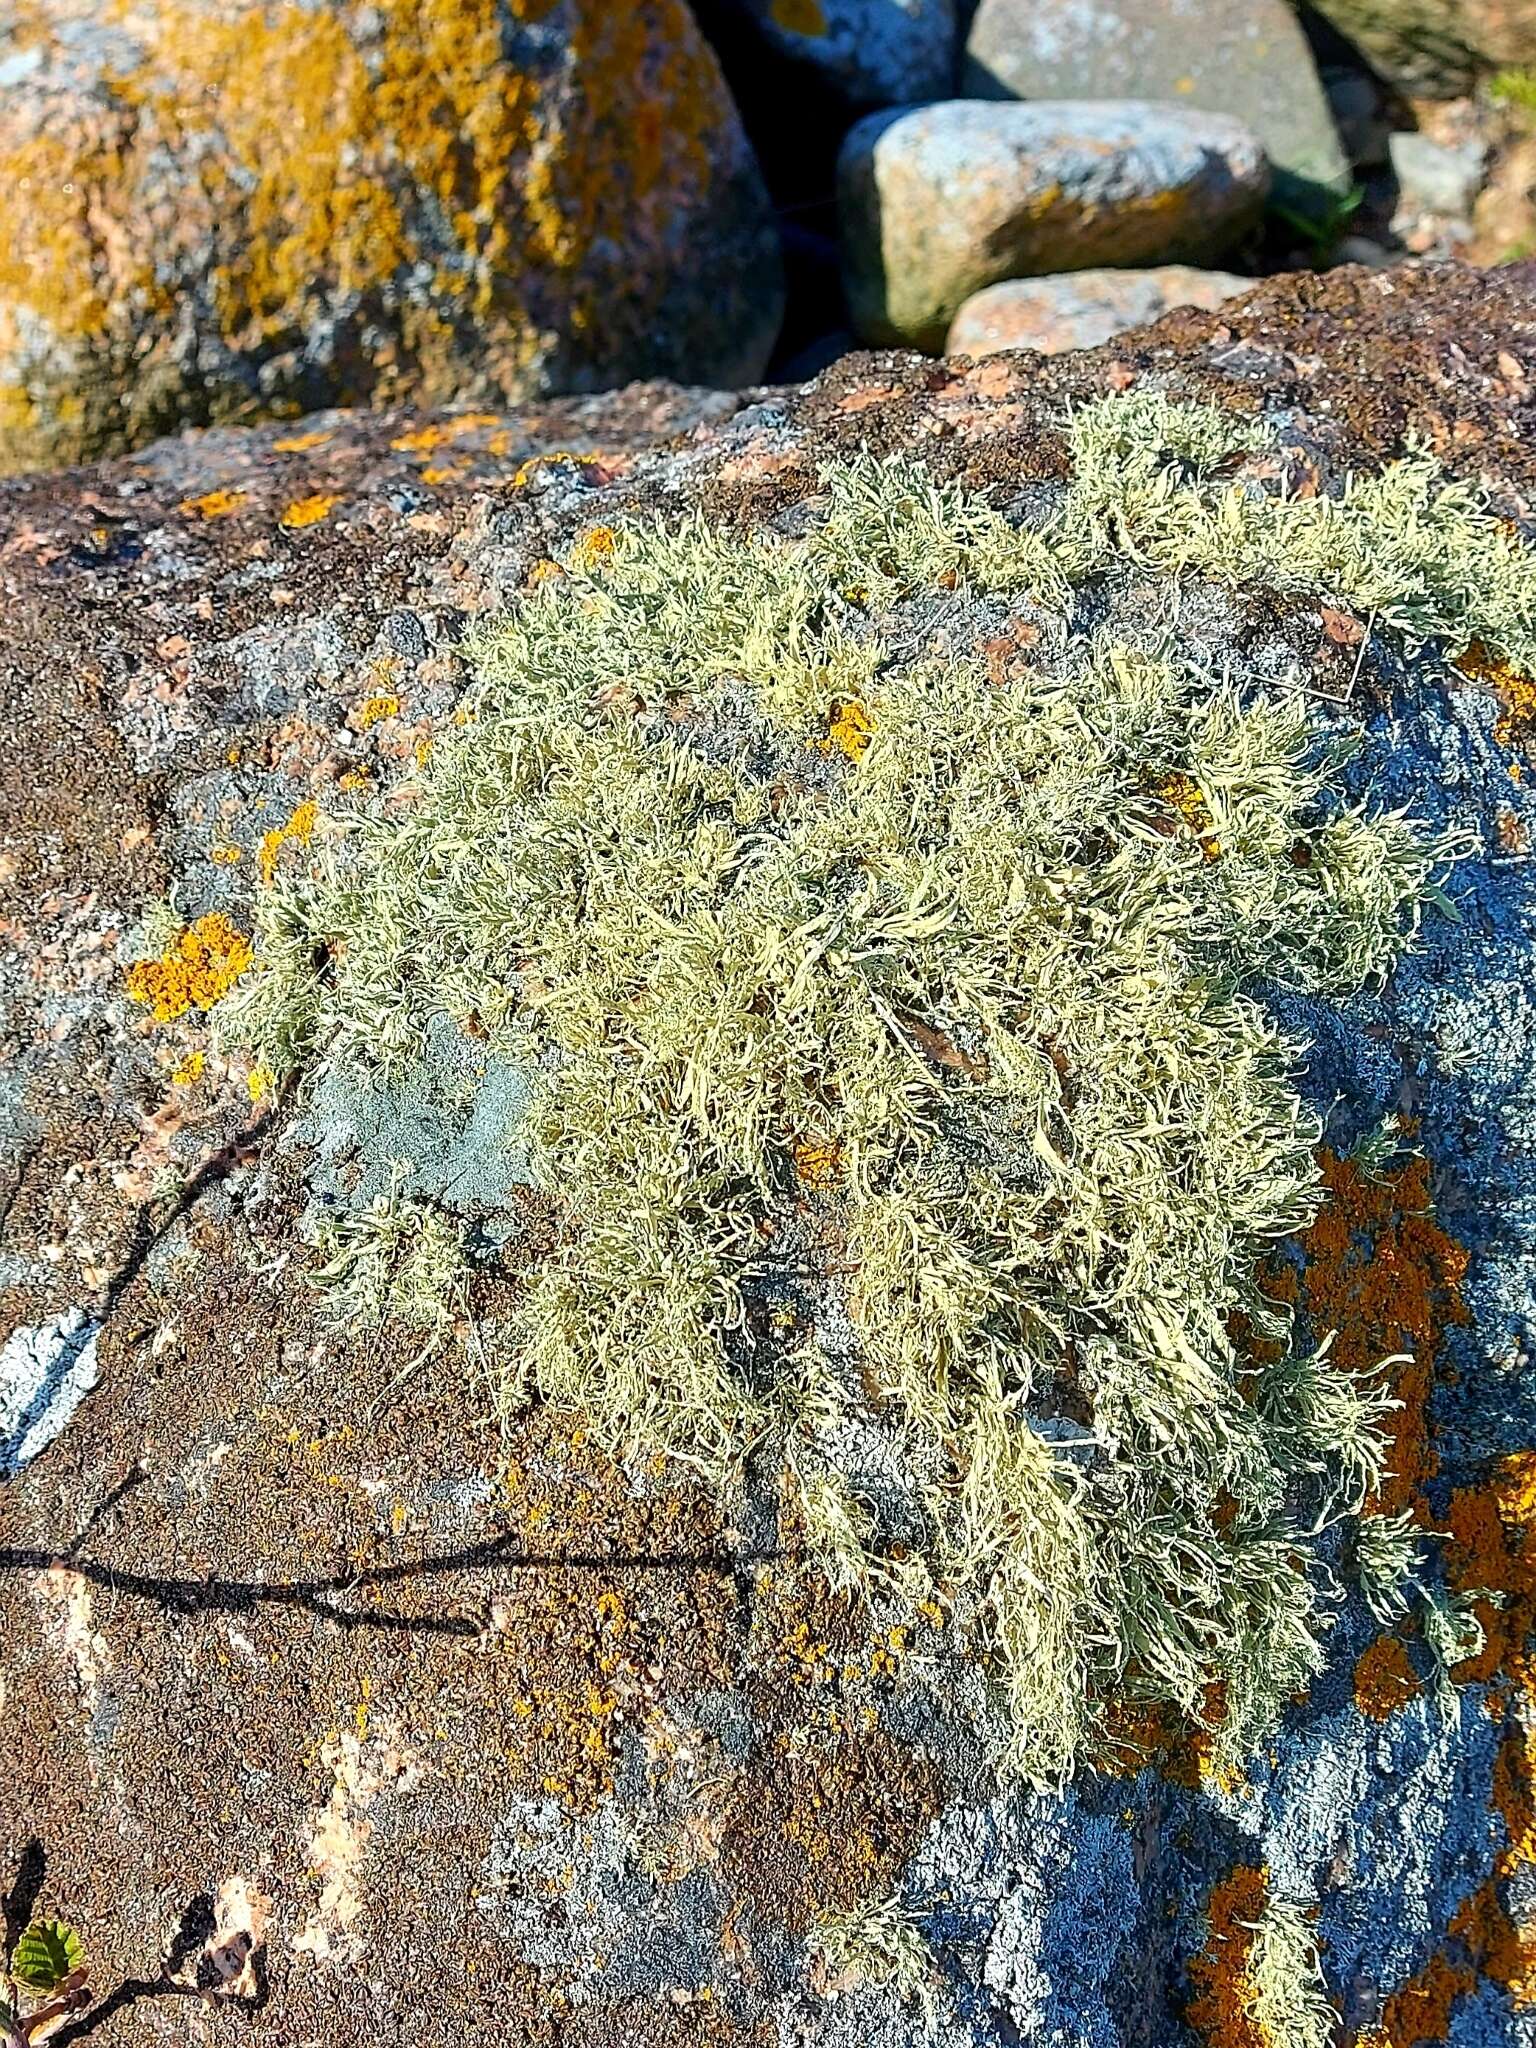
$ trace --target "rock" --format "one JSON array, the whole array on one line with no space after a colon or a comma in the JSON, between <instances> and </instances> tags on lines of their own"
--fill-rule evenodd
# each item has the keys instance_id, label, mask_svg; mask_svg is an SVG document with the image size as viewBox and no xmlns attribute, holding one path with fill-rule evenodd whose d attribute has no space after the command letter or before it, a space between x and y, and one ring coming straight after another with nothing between
<instances>
[{"instance_id":1,"label":"rock","mask_svg":"<svg viewBox=\"0 0 1536 2048\"><path fill-rule=\"evenodd\" d=\"M944 364L896 354L843 360L807 389L738 399L655 388L502 412L348 413L156 442L131 459L3 484L0 812L7 1367L94 1332L93 1387L0 1495L0 1617L8 1746L0 1844L5 1889L83 1926L103 2039L251 2038L349 2048L420 2038L550 2048L920 2048L1053 2041L1145 2048L1409 2037L1424 2015L1461 2048L1522 2041L1536 1944L1529 1913L1536 1174L1536 713L1527 670L1431 628L1422 606L1453 549L1468 617L1525 589L1523 507L1536 491L1536 270L1284 277L1096 353ZM904 962L979 961L1004 921L1044 918L1082 966L1114 941L1128 863L1162 932L1132 975L1188 944L1179 902L1246 919L1331 858L1318 814L1266 842L1273 762L1205 740L1168 760L1188 711L1158 694L1157 659L1270 707L1277 736L1302 726L1358 801L1455 837L1447 896L1379 982L1295 986L1334 912L1271 929L1241 982L1254 1020L1293 1038L1274 1140L1321 1153L1305 1228L1264 1245L1265 1284L1300 1316L1282 1372L1256 1342L1209 1399L1246 1487L1279 1405L1303 1465L1239 1544L1230 1495L1174 1526L1183 1556L1240 1559L1256 1585L1317 1599L1323 1664L1234 1757L1230 1694L1197 1687L1181 1710L1125 1698L1117 1745L1063 1788L1001 1775L984 1631L949 1593L906 1607L916 1521L868 1606L807 1559L802 1493L770 1433L718 1489L675 1460L620 1468L599 1449L590 1412L497 1400L521 1304L583 1229L500 1143L511 1108L496 1014L454 1022L350 1102L322 1038L275 1095L220 1023L262 965L183 935L203 919L277 936L288 913L316 991L398 971L397 943L348 912L312 952L307 922L353 806L392 832L435 815L496 620L514 605L578 647L629 544L689 515L739 569L822 526L850 466L863 494L844 581L809 604L797 660L638 674L649 626L599 642L612 679L584 711L587 745L704 763L692 850L702 872L749 831L767 855L781 806L840 816L865 787L889 837L788 965L875 995L894 1019L846 1076L894 1059L916 1110L947 1134L1015 1084L994 1054L1002 1031L1042 1114L954 1148L930 1224L978 1171L1050 1229L1049 1196L1098 1164L1068 1143L1107 1083L1099 1039L1048 1040L1044 982L980 1033L932 1028ZM924 918L859 932L918 834L948 826L935 785L890 775L906 676L988 748L1083 676L1096 627L1103 687L1142 693L1125 729L1144 771L1101 781L1082 747L988 793L970 875L928 875ZM868 1277L842 1225L847 1186L796 1129L772 1134L780 1229L740 1248L782 1303L734 1333L764 1367L788 1346L821 1403L882 1323L841 1309ZM1151 1497L1206 1445L1176 1428L1190 1359L1103 1428L1109 1356L1087 1343L1064 1375L1043 1330L1028 1424L1089 1499L1134 1438ZM414 1238L369 1268L392 1216L474 1248L445 1325L339 1316L337 1284L424 1278ZM1328 541L1362 536L1342 490L1429 446L1493 515L1445 505L1425 546L1426 471L1394 471L1388 573L1374 590ZM1357 1375L1398 1401L1371 1511L1328 1521L1304 1463L1360 1413ZM760 744L749 688L826 690L770 800L732 812L729 779ZM626 811L574 742L551 847L662 840L665 809ZM1092 449L1103 489L1077 603L1028 571ZM1250 550L1240 582L1189 561L1220 509L1317 540L1311 575ZM904 1505L888 1403L869 1400L830 1445L882 1519ZM1212 1161L1254 1134L1227 1122L1179 1147L1176 1235L1206 1215ZM619 974L623 1017L590 1019L621 1083L657 991ZM1010 837L1055 808L1067 851L1047 870L1009 870ZM1243 1639L1260 1687L1293 1651L1291 1604ZM953 933L950 888L993 873L1004 916ZM660 580L653 619L719 618L718 592ZM513 920L505 959L530 997L560 995L526 966L545 926ZM711 1055L701 1009L678 1032L678 1073ZM1209 1077L1195 1045L1166 1102L1178 1116ZM1083 1589L1046 1546L1039 1565L1075 1615ZM357 1057L383 1051L400 1018L382 1002ZM1152 1117L1132 1133L1143 1169L1166 1164ZM937 501L948 566L913 532ZM532 722L528 787L555 783ZM1102 1531L1087 1561L1119 1583Z\"/></svg>"},{"instance_id":2,"label":"rock","mask_svg":"<svg viewBox=\"0 0 1536 2048\"><path fill-rule=\"evenodd\" d=\"M1321 76L1339 139L1348 162L1358 169L1375 169L1387 163L1391 126L1384 88L1377 79L1364 69L1331 65L1322 69Z\"/></svg>"},{"instance_id":3,"label":"rock","mask_svg":"<svg viewBox=\"0 0 1536 2048\"><path fill-rule=\"evenodd\" d=\"M1382 75L1407 92L1439 97L1457 97L1473 89L1479 74L1501 67L1522 67L1536 64L1536 0L1317 0L1318 11L1355 43Z\"/></svg>"},{"instance_id":4,"label":"rock","mask_svg":"<svg viewBox=\"0 0 1536 2048\"><path fill-rule=\"evenodd\" d=\"M1259 137L1274 167L1276 201L1294 210L1325 218L1350 188L1349 171L1312 56L1287 0L1095 0L981 0L966 44L961 89L970 96L1052 100L1133 98L1213 110L1243 123Z\"/></svg>"},{"instance_id":5,"label":"rock","mask_svg":"<svg viewBox=\"0 0 1536 2048\"><path fill-rule=\"evenodd\" d=\"M0 469L60 463L131 445L179 424L287 414L335 402L466 401L481 404L665 373L722 385L750 382L764 367L782 311L776 236L761 182L719 71L680 0L558 0L531 11L512 0L454 0L425 11L403 0L304 7L204 0L105 9L94 0L42 0L4 30L6 83L0 118Z\"/></svg>"},{"instance_id":6,"label":"rock","mask_svg":"<svg viewBox=\"0 0 1536 2048\"><path fill-rule=\"evenodd\" d=\"M1474 141L1455 148L1414 132L1395 132L1390 139L1391 166L1398 185L1400 207L1407 213L1429 213L1470 220L1483 182L1486 152Z\"/></svg>"},{"instance_id":7,"label":"rock","mask_svg":"<svg viewBox=\"0 0 1536 2048\"><path fill-rule=\"evenodd\" d=\"M1215 308L1252 287L1254 280L1231 273L1171 265L1144 271L1091 270L1050 277L1006 281L986 288L964 303L949 332L946 353L979 356L1007 349L1026 348L1049 354L1097 346L1119 334L1153 322L1176 307Z\"/></svg>"},{"instance_id":8,"label":"rock","mask_svg":"<svg viewBox=\"0 0 1536 2048\"><path fill-rule=\"evenodd\" d=\"M766 46L810 68L854 107L876 107L941 98L953 90L957 53L957 26L954 0L727 0L726 11L749 20Z\"/></svg>"},{"instance_id":9,"label":"rock","mask_svg":"<svg viewBox=\"0 0 1536 2048\"><path fill-rule=\"evenodd\" d=\"M983 101L959 101L866 117L849 132L839 161L838 195L847 295L854 327L873 343L905 342L937 352L958 309L974 292L1005 279L1077 269L1211 258L1231 246L1256 219L1268 187L1268 164L1255 138L1238 123L1198 111L1123 102L1018 105Z\"/></svg>"}]
</instances>

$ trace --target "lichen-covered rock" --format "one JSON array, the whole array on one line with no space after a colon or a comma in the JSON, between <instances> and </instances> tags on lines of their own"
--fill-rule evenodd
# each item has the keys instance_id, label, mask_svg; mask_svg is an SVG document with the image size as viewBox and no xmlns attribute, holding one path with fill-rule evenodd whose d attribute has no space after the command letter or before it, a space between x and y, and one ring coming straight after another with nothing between
<instances>
[{"instance_id":1,"label":"lichen-covered rock","mask_svg":"<svg viewBox=\"0 0 1536 2048\"><path fill-rule=\"evenodd\" d=\"M1525 67L1536 63L1536 4L1531 0L1318 0L1318 10L1356 43L1382 75L1410 92L1451 98L1471 89L1479 74L1501 66Z\"/></svg>"},{"instance_id":2,"label":"lichen-covered rock","mask_svg":"<svg viewBox=\"0 0 1536 2048\"><path fill-rule=\"evenodd\" d=\"M855 107L881 106L939 98L952 90L957 58L957 26L954 0L727 0L727 11L750 21L765 45L812 69Z\"/></svg>"},{"instance_id":3,"label":"lichen-covered rock","mask_svg":"<svg viewBox=\"0 0 1536 2048\"><path fill-rule=\"evenodd\" d=\"M411 0L307 6L292 0L182 0L104 9L93 0L41 0L7 16L0 60L0 469L56 464L131 445L181 424L287 414L337 402L496 402L662 374L732 386L759 375L777 330L781 301L776 236L756 168L716 65L680 0L458 0L424 9Z\"/></svg>"},{"instance_id":4,"label":"lichen-covered rock","mask_svg":"<svg viewBox=\"0 0 1536 2048\"><path fill-rule=\"evenodd\" d=\"M1180 306L1211 310L1252 287L1253 280L1229 272L1200 270L1184 265L1164 265L1145 270L1087 270L1054 277L1010 280L987 287L964 303L949 330L946 353L979 356L1017 347L1051 353L1097 346L1128 330L1151 323Z\"/></svg>"},{"instance_id":5,"label":"lichen-covered rock","mask_svg":"<svg viewBox=\"0 0 1536 2048\"><path fill-rule=\"evenodd\" d=\"M959 306L983 287L1005 279L1089 268L1209 259L1225 251L1253 224L1269 187L1269 165L1252 131L1217 114L1127 101L1019 104L972 100L871 115L851 129L839 158L838 195L846 291L855 327L868 341L907 343L938 352Z\"/></svg>"},{"instance_id":6,"label":"lichen-covered rock","mask_svg":"<svg viewBox=\"0 0 1536 2048\"><path fill-rule=\"evenodd\" d=\"M0 487L7 754L0 766L6 1430L27 1410L27 1462L0 1483L0 1637L8 1748L0 1869L12 1903L83 1926L95 1994L124 2040L196 2039L228 2025L351 2048L401 2034L585 2048L1093 2043L1095 2048L1505 2048L1531 2033L1536 1505L1532 800L1536 328L1530 269L1283 279L1095 353L952 364L878 355L753 403L656 389L505 414L363 414L178 439L74 477ZM962 1572L916 1591L946 1518L995 1497L997 1437L1036 1460L973 1570L995 1575L1048 1507L1069 1547L972 1607ZM657 1429L705 1332L722 1345L691 1438L622 1466L602 1440L630 1395ZM1062 1784L988 1617L1038 1623L1024 1666L1089 1746ZM1227 1245L1222 1193L1247 1217L1306 1181L1290 1224L1177 1294L1169 1248ZM1108 1650L1129 1615L1160 1652L1203 1616L1211 1680L1169 1707L1170 1666ZM943 1168L895 1237L875 1318L870 1203L895 1176ZM1231 1479L1198 1514L1156 1515L1215 1460ZM949 1358L879 1351L919 1306ZM681 1002L754 973L777 1000L738 1009ZM766 1138L730 1178L696 1183L752 1115ZM588 1208L625 1144L651 1130L645 1173ZM915 1386L989 1426L934 1441ZM785 1028L814 996L830 1028L784 1065ZM590 1380L552 1399L567 1345L597 1339ZM612 1096L578 1131L572 1082L597 1070ZM1146 1000L1202 952L1175 1021ZM1034 746L1034 773L988 783L981 764ZM1093 1122L1118 1087L1159 1113ZM1035 978L998 981L1006 949L1029 943ZM688 1320L704 1257L726 1284ZM942 1247L948 1285L903 1295ZM1262 1099L1273 1122L1200 1118ZM1013 1263L975 1263L1014 1224ZM1233 1742L1267 1686L1264 1734ZM1223 1317L1231 1286L1263 1327Z\"/></svg>"},{"instance_id":7,"label":"lichen-covered rock","mask_svg":"<svg viewBox=\"0 0 1536 2048\"><path fill-rule=\"evenodd\" d=\"M1210 109L1239 120L1258 135L1274 167L1276 200L1309 213L1324 214L1349 190L1349 171L1320 78L1289 0L1022 0L981 0L967 38L961 88L971 96L1063 100L1122 96Z\"/></svg>"}]
</instances>

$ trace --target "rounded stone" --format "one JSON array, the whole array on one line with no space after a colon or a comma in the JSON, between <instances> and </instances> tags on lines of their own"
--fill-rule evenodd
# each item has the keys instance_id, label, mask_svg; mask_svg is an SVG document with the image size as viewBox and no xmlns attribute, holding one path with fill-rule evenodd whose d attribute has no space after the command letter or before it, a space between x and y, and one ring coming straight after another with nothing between
<instances>
[{"instance_id":1,"label":"rounded stone","mask_svg":"<svg viewBox=\"0 0 1536 2048\"><path fill-rule=\"evenodd\" d=\"M42 466L123 448L174 426L293 413L336 403L497 402L654 376L726 386L755 380L765 365L783 306L777 239L758 170L716 63L681 0L548 0L534 8L519 0L340 0L313 8L284 0L37 0L0 41L0 469Z\"/></svg>"},{"instance_id":2,"label":"rounded stone","mask_svg":"<svg viewBox=\"0 0 1536 2048\"><path fill-rule=\"evenodd\" d=\"M1326 217L1350 188L1350 174L1323 86L1290 0L1068 0L982 0L967 39L961 87L970 96L1025 100L1132 97L1218 111L1243 122L1257 134L1272 162L1277 202L1313 217Z\"/></svg>"},{"instance_id":3,"label":"rounded stone","mask_svg":"<svg viewBox=\"0 0 1536 2048\"><path fill-rule=\"evenodd\" d=\"M866 117L849 132L840 159L838 180L846 291L854 325L867 341L942 351L951 321L968 297L1001 280L1089 268L1207 260L1229 248L1260 214L1269 186L1269 162L1252 132L1227 117L1176 107L1126 101L1023 104L991 101L954 101Z\"/></svg>"},{"instance_id":4,"label":"rounded stone","mask_svg":"<svg viewBox=\"0 0 1536 2048\"><path fill-rule=\"evenodd\" d=\"M953 90L957 53L956 0L730 0L731 11L748 17L767 44L786 55L815 69L836 91L855 106L883 106L940 97Z\"/></svg>"},{"instance_id":5,"label":"rounded stone","mask_svg":"<svg viewBox=\"0 0 1536 2048\"><path fill-rule=\"evenodd\" d=\"M1102 269L1024 280L1010 280L988 287L964 303L950 330L946 352L976 357L1011 349L1029 349L1048 355L1097 346L1125 332L1151 323L1177 307L1212 310L1253 287L1253 279L1223 271L1204 271L1181 265L1169 265L1141 271Z\"/></svg>"}]
</instances>

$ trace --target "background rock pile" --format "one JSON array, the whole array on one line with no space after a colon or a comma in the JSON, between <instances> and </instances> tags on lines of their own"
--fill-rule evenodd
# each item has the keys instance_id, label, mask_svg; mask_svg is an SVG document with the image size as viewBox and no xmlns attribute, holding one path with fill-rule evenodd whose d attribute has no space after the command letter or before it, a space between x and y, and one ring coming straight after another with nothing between
<instances>
[{"instance_id":1,"label":"background rock pile","mask_svg":"<svg viewBox=\"0 0 1536 2048\"><path fill-rule=\"evenodd\" d=\"M444 0L131 4L27 0L0 23L0 469L54 464L133 445L179 425L292 416L332 403L501 403L658 375L721 387L809 374L858 341L956 349L1089 346L1176 303L1207 304L1272 270L1455 252L1501 261L1536 246L1536 16L1527 5L1420 0L1176 0L697 0Z\"/></svg>"}]
</instances>

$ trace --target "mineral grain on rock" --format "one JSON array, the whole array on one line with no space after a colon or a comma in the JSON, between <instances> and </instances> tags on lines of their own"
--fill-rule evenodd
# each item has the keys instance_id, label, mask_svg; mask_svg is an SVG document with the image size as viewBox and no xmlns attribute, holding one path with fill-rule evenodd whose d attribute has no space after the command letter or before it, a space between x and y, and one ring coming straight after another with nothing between
<instances>
[{"instance_id":1,"label":"mineral grain on rock","mask_svg":"<svg viewBox=\"0 0 1536 2048\"><path fill-rule=\"evenodd\" d=\"M331 403L498 402L664 374L724 386L752 381L767 361L782 307L776 236L757 170L717 66L681 0L452 0L426 9L409 0L306 6L291 0L179 0L105 8L92 0L45 0L7 14L0 45L0 469L59 464L130 446L182 424L289 414Z\"/></svg>"},{"instance_id":2,"label":"mineral grain on rock","mask_svg":"<svg viewBox=\"0 0 1536 2048\"><path fill-rule=\"evenodd\" d=\"M543 2043L552 2048L1000 2048L1056 2040L1112 2048L1509 2048L1532 2031L1536 1569L1536 1101L1534 320L1530 269L1307 276L1070 357L850 358L804 389L741 400L658 388L502 412L345 413L167 441L76 475L0 486L7 752L0 774L6 1332L0 1382L0 1661L7 1746L0 1889L84 1930L101 2040Z\"/></svg>"},{"instance_id":3,"label":"mineral grain on rock","mask_svg":"<svg viewBox=\"0 0 1536 2048\"><path fill-rule=\"evenodd\" d=\"M1253 224L1268 192L1270 172L1263 150L1249 129L1218 114L1128 101L1020 104L971 100L871 115L851 129L839 158L838 193L846 292L855 327L871 343L906 343L938 353L960 305L982 288L1005 279L1098 267L1206 260L1224 253Z\"/></svg>"},{"instance_id":4,"label":"mineral grain on rock","mask_svg":"<svg viewBox=\"0 0 1536 2048\"><path fill-rule=\"evenodd\" d=\"M1322 84L1290 0L981 0L967 38L960 89L975 97L1063 100L1122 96L1210 109L1242 121L1259 136L1274 168L1276 200L1309 213L1327 213L1349 190L1350 174Z\"/></svg>"},{"instance_id":5,"label":"mineral grain on rock","mask_svg":"<svg viewBox=\"0 0 1536 2048\"><path fill-rule=\"evenodd\" d=\"M957 24L954 0L724 0L724 11L749 20L766 46L808 67L853 105L864 107L916 102L944 96L953 89L957 58ZM785 108L786 118L794 120L794 108Z\"/></svg>"},{"instance_id":6,"label":"mineral grain on rock","mask_svg":"<svg viewBox=\"0 0 1536 2048\"><path fill-rule=\"evenodd\" d=\"M1253 280L1228 272L1199 270L1183 265L1165 265L1146 270L1088 270L1052 277L1011 280L987 287L963 304L950 329L945 352L978 356L1012 348L1028 348L1047 353L1098 346L1117 335L1154 321L1181 306L1211 310L1253 287Z\"/></svg>"}]
</instances>

